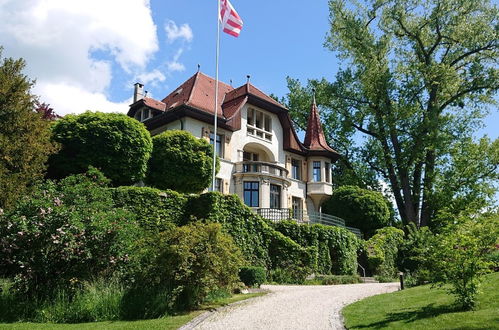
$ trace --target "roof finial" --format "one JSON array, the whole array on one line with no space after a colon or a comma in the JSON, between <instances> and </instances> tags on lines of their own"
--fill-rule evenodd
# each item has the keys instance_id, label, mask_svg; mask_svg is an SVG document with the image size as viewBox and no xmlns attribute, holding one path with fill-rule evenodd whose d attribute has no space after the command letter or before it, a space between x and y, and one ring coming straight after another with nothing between
<instances>
[{"instance_id":1,"label":"roof finial","mask_svg":"<svg viewBox=\"0 0 499 330\"><path fill-rule=\"evenodd\" d=\"M250 81L250 77L251 77L249 74L245 77L247 77L247 83L251 82Z\"/></svg>"},{"instance_id":2,"label":"roof finial","mask_svg":"<svg viewBox=\"0 0 499 330\"><path fill-rule=\"evenodd\" d=\"M231 88L233 84L233 83L232 79L230 79L229 81L230 83Z\"/></svg>"},{"instance_id":3,"label":"roof finial","mask_svg":"<svg viewBox=\"0 0 499 330\"><path fill-rule=\"evenodd\" d=\"M146 98L148 94L148 91L145 91L144 96L144 98Z\"/></svg>"},{"instance_id":4,"label":"roof finial","mask_svg":"<svg viewBox=\"0 0 499 330\"><path fill-rule=\"evenodd\" d=\"M312 89L313 95L313 104L316 105L316 89L314 88Z\"/></svg>"},{"instance_id":5,"label":"roof finial","mask_svg":"<svg viewBox=\"0 0 499 330\"><path fill-rule=\"evenodd\" d=\"M201 71L200 70L201 65L198 63L197 66L197 72Z\"/></svg>"}]
</instances>

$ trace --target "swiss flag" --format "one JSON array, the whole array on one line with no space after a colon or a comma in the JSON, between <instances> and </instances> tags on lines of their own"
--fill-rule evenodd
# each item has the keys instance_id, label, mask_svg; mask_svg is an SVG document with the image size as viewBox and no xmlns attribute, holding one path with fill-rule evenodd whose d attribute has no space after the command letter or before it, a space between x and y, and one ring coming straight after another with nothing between
<instances>
[{"instance_id":1,"label":"swiss flag","mask_svg":"<svg viewBox=\"0 0 499 330\"><path fill-rule=\"evenodd\" d=\"M231 4L228 0L220 0L220 16L219 18L221 22L222 26L224 32L233 36L238 37L241 31L243 24L242 20Z\"/></svg>"}]
</instances>

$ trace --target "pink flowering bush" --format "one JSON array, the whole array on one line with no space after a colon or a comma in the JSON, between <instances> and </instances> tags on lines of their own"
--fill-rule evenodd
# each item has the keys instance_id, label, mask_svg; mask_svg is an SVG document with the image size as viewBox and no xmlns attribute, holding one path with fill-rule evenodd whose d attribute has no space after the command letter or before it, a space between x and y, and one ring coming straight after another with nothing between
<instances>
[{"instance_id":1,"label":"pink flowering bush","mask_svg":"<svg viewBox=\"0 0 499 330\"><path fill-rule=\"evenodd\" d=\"M132 214L120 208L114 208L111 192L107 189L108 181L95 168L86 173L68 177L58 182L49 181L39 187L33 195L19 202L15 208L8 212L0 212L0 277L14 278L18 289L28 293L48 293L59 287L76 288L84 281L97 277L111 277L125 273L129 264L129 257L135 241L141 234L141 230L136 223Z\"/></svg>"}]
</instances>

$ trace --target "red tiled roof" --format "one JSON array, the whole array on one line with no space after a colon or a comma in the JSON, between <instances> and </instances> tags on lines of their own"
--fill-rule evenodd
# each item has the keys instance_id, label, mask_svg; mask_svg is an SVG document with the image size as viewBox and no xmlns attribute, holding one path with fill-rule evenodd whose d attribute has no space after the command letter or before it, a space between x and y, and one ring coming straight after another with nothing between
<instances>
[{"instance_id":1,"label":"red tiled roof","mask_svg":"<svg viewBox=\"0 0 499 330\"><path fill-rule=\"evenodd\" d=\"M324 134L322 126L315 101L315 98L310 111L307 125L307 129L303 145L308 149L312 151L326 151L336 153L327 143Z\"/></svg>"},{"instance_id":2,"label":"red tiled roof","mask_svg":"<svg viewBox=\"0 0 499 330\"><path fill-rule=\"evenodd\" d=\"M286 109L285 107L267 95L250 83L249 82L227 93L225 100L225 101L229 101L235 99L244 95L252 95L257 97L268 102L278 106L281 108Z\"/></svg>"},{"instance_id":3,"label":"red tiled roof","mask_svg":"<svg viewBox=\"0 0 499 330\"><path fill-rule=\"evenodd\" d=\"M232 117L238 111L239 111L246 102L247 101L247 97L241 97L228 101L224 101L223 105L222 105L224 117L228 119Z\"/></svg>"},{"instance_id":4,"label":"red tiled roof","mask_svg":"<svg viewBox=\"0 0 499 330\"><path fill-rule=\"evenodd\" d=\"M214 114L214 92L215 79L212 78L200 72L197 72L172 93L162 100L166 105L166 109L174 108L183 104ZM221 106L223 102L226 93L234 89L231 86L219 81L218 86L218 101L217 114L222 117L222 110Z\"/></svg>"},{"instance_id":5,"label":"red tiled roof","mask_svg":"<svg viewBox=\"0 0 499 330\"><path fill-rule=\"evenodd\" d=\"M152 108L163 111L165 111L166 107L165 103L156 100L151 98L144 97L143 99L142 99L145 105Z\"/></svg>"}]
</instances>

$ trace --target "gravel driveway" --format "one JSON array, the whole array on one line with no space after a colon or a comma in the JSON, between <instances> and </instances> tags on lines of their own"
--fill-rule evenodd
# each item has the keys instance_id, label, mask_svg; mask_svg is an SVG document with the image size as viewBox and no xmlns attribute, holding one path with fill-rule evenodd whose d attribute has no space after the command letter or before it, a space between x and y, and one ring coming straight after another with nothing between
<instances>
[{"instance_id":1,"label":"gravel driveway","mask_svg":"<svg viewBox=\"0 0 499 330\"><path fill-rule=\"evenodd\" d=\"M340 310L346 305L366 297L382 293L396 291L400 288L398 283L368 283L362 284L339 285L329 286L300 286L266 285L261 287L270 291L267 295L259 297L216 311L193 329L306 329L344 329L340 317Z\"/></svg>"}]
</instances>

